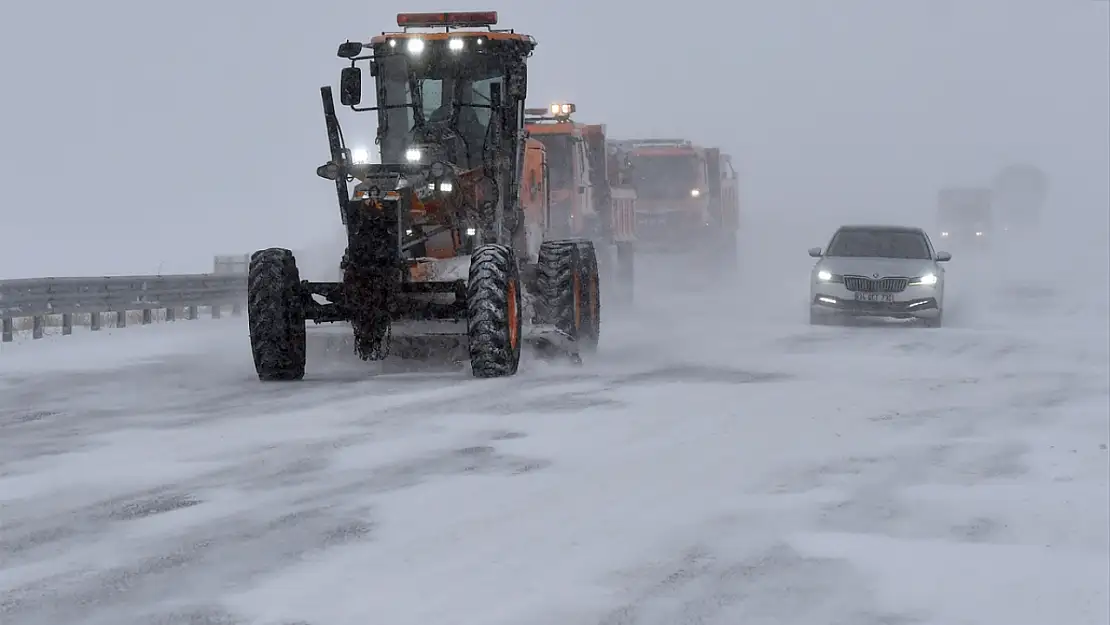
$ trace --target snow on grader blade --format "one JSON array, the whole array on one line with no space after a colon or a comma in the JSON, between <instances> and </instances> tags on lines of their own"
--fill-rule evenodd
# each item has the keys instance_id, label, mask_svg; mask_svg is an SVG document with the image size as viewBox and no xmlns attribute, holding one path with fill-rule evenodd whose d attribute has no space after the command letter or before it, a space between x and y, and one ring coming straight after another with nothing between
<instances>
[{"instance_id":1,"label":"snow on grader blade","mask_svg":"<svg viewBox=\"0 0 1110 625\"><path fill-rule=\"evenodd\" d=\"M370 163L369 151L345 144L330 86L320 88L332 160L317 168L317 176L333 181L347 238L337 282L301 281L293 252L282 248L262 249L251 256L248 290L251 343L257 374L261 380L298 380L305 375L306 321L350 323L355 353L363 360L384 360L397 345L400 357L424 358L437 349L463 351L475 377L502 377L516 374L524 345L534 345L540 354L580 362L580 353L595 350L599 340L600 284L596 252L588 239L549 237L546 153L542 144L527 137L522 111L527 89L526 63L537 43L531 36L494 28L496 12L398 14L402 32L384 33L367 42L341 43L337 55L350 63L340 74L340 101L353 111L376 111L379 163ZM375 106L362 107L362 64L368 65L374 81Z\"/></svg>"}]
</instances>

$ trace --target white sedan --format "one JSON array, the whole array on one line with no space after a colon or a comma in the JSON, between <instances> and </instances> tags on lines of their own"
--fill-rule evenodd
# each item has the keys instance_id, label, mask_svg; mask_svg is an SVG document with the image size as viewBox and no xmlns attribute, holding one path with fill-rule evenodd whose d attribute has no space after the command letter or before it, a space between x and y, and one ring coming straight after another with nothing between
<instances>
[{"instance_id":1,"label":"white sedan","mask_svg":"<svg viewBox=\"0 0 1110 625\"><path fill-rule=\"evenodd\" d=\"M810 324L822 324L841 316L919 319L928 327L941 327L944 307L944 269L941 264L952 259L949 253L935 250L930 239L922 229L913 227L863 225L840 227L833 235L826 249L814 248L809 250L809 256L820 259L812 269L810 285Z\"/></svg>"}]
</instances>

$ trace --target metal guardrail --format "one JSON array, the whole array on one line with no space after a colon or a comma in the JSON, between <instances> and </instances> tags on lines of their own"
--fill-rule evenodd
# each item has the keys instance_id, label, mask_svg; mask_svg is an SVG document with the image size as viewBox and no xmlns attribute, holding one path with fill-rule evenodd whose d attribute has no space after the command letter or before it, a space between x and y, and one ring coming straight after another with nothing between
<instances>
[{"instance_id":1,"label":"metal guardrail","mask_svg":"<svg viewBox=\"0 0 1110 625\"><path fill-rule=\"evenodd\" d=\"M125 327L128 312L141 311L143 324L152 323L154 310L165 310L166 321L176 320L178 311L183 311L186 319L196 319L199 307L210 307L212 318L219 318L223 308L230 307L233 315L239 315L246 300L246 272L223 272L211 274L145 276L77 277L36 278L0 281L0 342L12 342L17 319L32 318L32 336L36 339L43 337L47 316L61 315L62 334L72 334L73 315L89 315L89 330L100 330L103 314L115 314L117 327Z\"/></svg>"}]
</instances>

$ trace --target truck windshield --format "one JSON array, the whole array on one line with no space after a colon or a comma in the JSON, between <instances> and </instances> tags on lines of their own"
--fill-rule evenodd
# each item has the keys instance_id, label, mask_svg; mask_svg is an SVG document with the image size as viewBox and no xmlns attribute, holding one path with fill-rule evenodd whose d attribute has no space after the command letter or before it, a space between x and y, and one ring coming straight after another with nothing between
<instances>
[{"instance_id":1,"label":"truck windshield","mask_svg":"<svg viewBox=\"0 0 1110 625\"><path fill-rule=\"evenodd\" d=\"M490 119L490 85L504 82L505 74L503 64L495 55L472 56L443 54L412 62L404 54L392 54L380 57L377 81L379 92L379 118L382 158L385 163L403 162L403 154L410 144L412 131L422 123L449 123L453 111L457 108L457 118L451 128L464 139L471 162L480 157Z\"/></svg>"},{"instance_id":2,"label":"truck windshield","mask_svg":"<svg viewBox=\"0 0 1110 625\"><path fill-rule=\"evenodd\" d=\"M698 173L699 160L691 153L681 155L632 155L630 159L634 184L638 197L650 200L690 199L692 190L698 188L700 181Z\"/></svg>"},{"instance_id":3,"label":"truck windshield","mask_svg":"<svg viewBox=\"0 0 1110 625\"><path fill-rule=\"evenodd\" d=\"M573 181L574 171L573 152L570 137L563 135L533 135L545 146L550 175L550 185L552 189L563 189L571 187Z\"/></svg>"},{"instance_id":4,"label":"truck windshield","mask_svg":"<svg viewBox=\"0 0 1110 625\"><path fill-rule=\"evenodd\" d=\"M950 225L985 225L991 223L991 212L989 207L973 206L945 206L938 209L938 219L941 224Z\"/></svg>"},{"instance_id":5,"label":"truck windshield","mask_svg":"<svg viewBox=\"0 0 1110 625\"><path fill-rule=\"evenodd\" d=\"M930 259L929 247L925 238L922 234L910 231L869 229L842 229L835 234L828 247L826 257L855 257L905 259Z\"/></svg>"}]
</instances>

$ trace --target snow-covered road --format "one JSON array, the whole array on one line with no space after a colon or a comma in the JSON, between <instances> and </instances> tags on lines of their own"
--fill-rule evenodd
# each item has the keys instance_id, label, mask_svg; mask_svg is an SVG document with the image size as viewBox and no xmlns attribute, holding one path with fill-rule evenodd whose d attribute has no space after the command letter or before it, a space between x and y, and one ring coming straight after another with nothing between
<instances>
[{"instance_id":1,"label":"snow-covered road","mask_svg":"<svg viewBox=\"0 0 1110 625\"><path fill-rule=\"evenodd\" d=\"M888 327L812 328L804 323L806 247L800 245L794 281L767 282L764 302L725 294L644 295L634 316L606 322L603 353L580 369L531 363L513 380L476 380L455 372L372 376L343 357L316 361L301 384L262 385L254 378L241 320L203 321L41 341L7 349L0 360L0 619L6 625L130 624L411 625L945 624L1102 625L1110 618L1108 514L1108 342L1104 272L1076 283L1012 268L1002 280L998 263L951 264L953 306L949 327L933 330ZM753 270L740 278L750 287L760 279Z\"/></svg>"}]
</instances>

